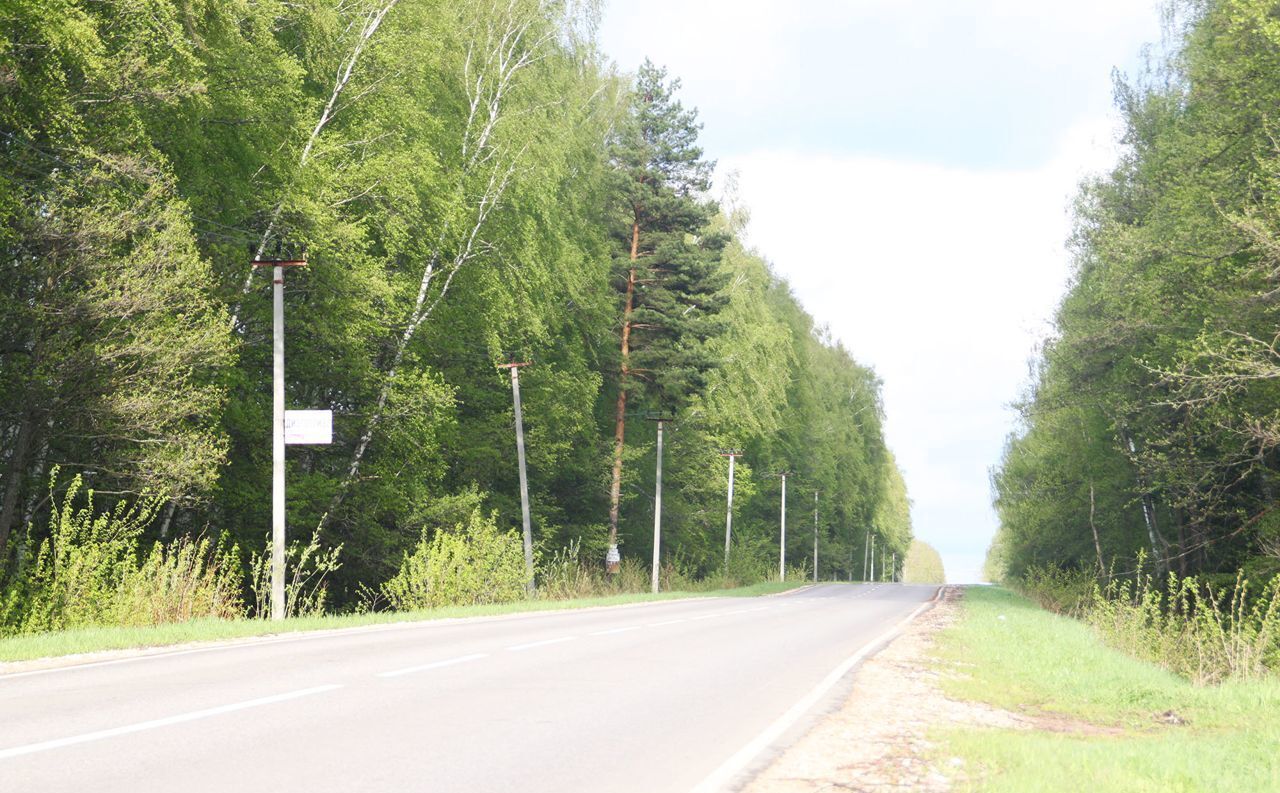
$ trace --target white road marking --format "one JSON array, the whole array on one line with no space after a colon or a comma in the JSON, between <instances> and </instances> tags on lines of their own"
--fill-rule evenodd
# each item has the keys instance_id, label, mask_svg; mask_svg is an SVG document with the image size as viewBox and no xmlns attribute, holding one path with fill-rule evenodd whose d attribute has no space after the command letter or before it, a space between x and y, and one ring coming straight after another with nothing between
<instances>
[{"instance_id":1,"label":"white road marking","mask_svg":"<svg viewBox=\"0 0 1280 793\"><path fill-rule=\"evenodd\" d=\"M690 793L714 793L728 789L729 783L739 774L761 753L789 729L842 678L873 650L883 643L892 639L908 624L933 603L932 599L921 604L907 617L892 628L864 645L832 671L813 689L775 721L715 770L693 789Z\"/></svg>"},{"instance_id":2,"label":"white road marking","mask_svg":"<svg viewBox=\"0 0 1280 793\"><path fill-rule=\"evenodd\" d=\"M521 651L538 647L565 642L577 639L576 635L556 638L512 646L504 648L510 651Z\"/></svg>"},{"instance_id":3,"label":"white road marking","mask_svg":"<svg viewBox=\"0 0 1280 793\"><path fill-rule=\"evenodd\" d=\"M677 619L647 624L647 627L661 627L681 623L687 620L681 618Z\"/></svg>"},{"instance_id":4,"label":"white road marking","mask_svg":"<svg viewBox=\"0 0 1280 793\"><path fill-rule=\"evenodd\" d=\"M599 636L611 635L636 630L640 629L641 626L634 626L623 627L594 632L588 635Z\"/></svg>"},{"instance_id":5,"label":"white road marking","mask_svg":"<svg viewBox=\"0 0 1280 793\"><path fill-rule=\"evenodd\" d=\"M379 673L378 677L388 678L444 667L488 657L487 653L474 654L447 659L391 671Z\"/></svg>"},{"instance_id":6,"label":"white road marking","mask_svg":"<svg viewBox=\"0 0 1280 793\"><path fill-rule=\"evenodd\" d=\"M702 620L724 616L726 612L716 612L714 613L692 617L689 618L690 621Z\"/></svg>"},{"instance_id":7,"label":"white road marking","mask_svg":"<svg viewBox=\"0 0 1280 793\"><path fill-rule=\"evenodd\" d=\"M343 687L337 684L329 684L205 709L163 718L145 721L68 737L8 748L0 751L0 760L61 748L74 745L183 723L260 706L277 703L335 690Z\"/></svg>"}]
</instances>

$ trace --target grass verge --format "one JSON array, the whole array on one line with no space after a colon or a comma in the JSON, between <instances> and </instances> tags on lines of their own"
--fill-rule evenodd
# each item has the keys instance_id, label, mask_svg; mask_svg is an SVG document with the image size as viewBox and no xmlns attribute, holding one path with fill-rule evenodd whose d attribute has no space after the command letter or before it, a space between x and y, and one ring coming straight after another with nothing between
<instances>
[{"instance_id":1,"label":"grass verge","mask_svg":"<svg viewBox=\"0 0 1280 793\"><path fill-rule=\"evenodd\" d=\"M947 730L936 733L941 759L963 757L966 778L957 779L957 790L1037 792L1073 791L1141 793L1273 791L1280 788L1280 681L1233 682L1201 688L1171 673L1108 648L1087 625L1046 611L1004 589L968 588L960 620L941 634L935 655L949 671L961 672L944 683L946 693L956 699L979 701L1035 717L1043 730Z\"/></svg>"},{"instance_id":2,"label":"grass verge","mask_svg":"<svg viewBox=\"0 0 1280 793\"><path fill-rule=\"evenodd\" d=\"M730 589L692 592L670 592L655 594L628 594L569 600L527 600L495 605L452 607L410 612L388 612L289 619L284 621L207 619L145 627L100 627L11 637L0 639L0 662L14 662L102 651L161 647L197 642L226 640L298 632L345 628L382 624L607 606L698 597L748 597L779 593L805 585L801 583L778 583L774 582Z\"/></svg>"}]
</instances>

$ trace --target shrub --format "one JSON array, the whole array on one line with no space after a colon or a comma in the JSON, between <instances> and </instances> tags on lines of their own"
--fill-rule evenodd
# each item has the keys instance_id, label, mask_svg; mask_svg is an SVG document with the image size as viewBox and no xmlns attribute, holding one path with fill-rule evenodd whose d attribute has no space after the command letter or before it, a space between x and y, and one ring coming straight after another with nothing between
<instances>
[{"instance_id":1,"label":"shrub","mask_svg":"<svg viewBox=\"0 0 1280 793\"><path fill-rule=\"evenodd\" d=\"M75 506L83 488L81 476L74 477L59 503L54 491L59 470L51 473L50 494L55 507L51 511L48 537L41 543L32 564L3 597L0 627L5 633L30 633L100 625L151 625L203 617L235 617L244 614L239 593L241 575L237 550L220 541L215 547L206 539L179 538L168 545L156 542L145 560L138 559L141 534L154 518L162 502L146 495L131 504L121 501L110 510L96 513L93 490L84 491L84 506Z\"/></svg>"},{"instance_id":2,"label":"shrub","mask_svg":"<svg viewBox=\"0 0 1280 793\"><path fill-rule=\"evenodd\" d=\"M565 547L554 552L537 566L537 594L539 598L552 600L582 598L597 596L607 590L599 566L584 565L581 559L581 542L574 539Z\"/></svg>"},{"instance_id":3,"label":"shrub","mask_svg":"<svg viewBox=\"0 0 1280 793\"><path fill-rule=\"evenodd\" d=\"M342 566L339 558L343 544L327 549L321 546L321 535L318 530L305 545L298 541L288 544L286 549L285 617L303 617L322 616L326 611L328 576ZM263 620L270 617L272 540L268 537L263 551L254 553L251 559L251 587L254 598L254 614Z\"/></svg>"},{"instance_id":4,"label":"shrub","mask_svg":"<svg viewBox=\"0 0 1280 793\"><path fill-rule=\"evenodd\" d=\"M521 535L516 532L502 532L497 528L494 516L486 516L476 508L466 521L449 530L438 531L429 540L425 533L412 552L405 555L398 573L383 585L383 591L392 607L402 610L415 610L444 606L511 602L525 597L526 576Z\"/></svg>"},{"instance_id":5,"label":"shrub","mask_svg":"<svg viewBox=\"0 0 1280 793\"><path fill-rule=\"evenodd\" d=\"M1096 589L1085 619L1112 644L1131 654L1159 664L1200 684L1216 683L1229 678L1261 678L1275 669L1280 641L1280 578L1272 578L1255 597L1249 597L1249 581L1240 573L1230 588L1215 587L1193 577L1181 579L1171 573L1164 590L1156 588L1150 575L1140 575L1136 581L1113 582L1104 588Z\"/></svg>"},{"instance_id":6,"label":"shrub","mask_svg":"<svg viewBox=\"0 0 1280 793\"><path fill-rule=\"evenodd\" d=\"M1072 616L1080 616L1092 604L1097 581L1092 574L1086 571L1074 569L1064 569L1053 566L1033 566L1027 569L1017 588L1021 593L1035 601L1044 608L1055 612Z\"/></svg>"}]
</instances>

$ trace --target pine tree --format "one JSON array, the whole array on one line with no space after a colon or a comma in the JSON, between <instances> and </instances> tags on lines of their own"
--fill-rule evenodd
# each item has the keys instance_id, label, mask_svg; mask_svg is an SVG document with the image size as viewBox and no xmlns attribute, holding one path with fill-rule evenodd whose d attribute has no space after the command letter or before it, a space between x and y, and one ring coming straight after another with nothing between
<instances>
[{"instance_id":1,"label":"pine tree","mask_svg":"<svg viewBox=\"0 0 1280 793\"><path fill-rule=\"evenodd\" d=\"M621 340L615 415L614 453L610 495L609 571L618 569L617 544L627 405L630 397L664 413L674 411L701 389L711 363L705 342L716 331L716 316L724 304L717 263L726 238L707 229L717 207L702 196L709 188L714 162L704 159L696 138L701 127L694 110L686 110L675 97L680 81L667 79L666 71L646 61L638 72L630 110L610 148L619 198L618 252L615 258L615 281L621 294Z\"/></svg>"}]
</instances>

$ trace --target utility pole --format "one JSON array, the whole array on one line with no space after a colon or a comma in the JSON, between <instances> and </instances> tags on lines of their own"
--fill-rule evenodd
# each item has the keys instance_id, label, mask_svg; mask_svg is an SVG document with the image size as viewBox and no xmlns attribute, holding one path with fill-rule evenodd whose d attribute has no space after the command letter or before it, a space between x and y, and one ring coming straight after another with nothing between
<instances>
[{"instance_id":1,"label":"utility pole","mask_svg":"<svg viewBox=\"0 0 1280 793\"><path fill-rule=\"evenodd\" d=\"M863 583L869 582L870 578L867 573L867 566L872 555L872 533L868 529L867 534L863 539Z\"/></svg>"},{"instance_id":2,"label":"utility pole","mask_svg":"<svg viewBox=\"0 0 1280 793\"><path fill-rule=\"evenodd\" d=\"M896 582L897 571L896 564L896 552L892 553L892 558L890 570L890 582Z\"/></svg>"},{"instance_id":3,"label":"utility pole","mask_svg":"<svg viewBox=\"0 0 1280 793\"><path fill-rule=\"evenodd\" d=\"M814 547L813 560L814 564L813 579L814 584L818 582L818 535L819 531L818 522L818 509L819 491L815 489L814 494Z\"/></svg>"},{"instance_id":4,"label":"utility pole","mask_svg":"<svg viewBox=\"0 0 1280 793\"><path fill-rule=\"evenodd\" d=\"M272 546L270 614L272 620L283 620L286 615L285 588L285 545L286 541L285 482L285 379L284 353L285 345L284 312L284 267L305 266L306 260L278 258L266 261L256 256L252 263L253 267L271 267L273 271L273 404L272 427Z\"/></svg>"},{"instance_id":5,"label":"utility pole","mask_svg":"<svg viewBox=\"0 0 1280 793\"><path fill-rule=\"evenodd\" d=\"M731 544L731 533L735 472L735 458L742 455L741 451L734 450L721 453L721 456L728 457L729 463L727 498L725 543L724 557L725 570L727 575L729 567Z\"/></svg>"},{"instance_id":6,"label":"utility pole","mask_svg":"<svg viewBox=\"0 0 1280 793\"><path fill-rule=\"evenodd\" d=\"M871 546L870 556L871 562L871 568L870 575L873 582L875 581L875 548L874 539L872 539Z\"/></svg>"},{"instance_id":7,"label":"utility pole","mask_svg":"<svg viewBox=\"0 0 1280 793\"><path fill-rule=\"evenodd\" d=\"M529 365L528 362L513 362L506 364L501 364L497 367L510 369L516 433L522 518L523 547L526 570L526 594L531 597L535 594L535 583L531 531L530 503L529 502L522 414L522 406L519 387L519 368Z\"/></svg>"},{"instance_id":8,"label":"utility pole","mask_svg":"<svg viewBox=\"0 0 1280 793\"><path fill-rule=\"evenodd\" d=\"M780 525L781 529L780 534L780 581L785 583L785 566L786 556L785 552L786 534L786 478L791 472L787 471L778 473L781 478L781 512Z\"/></svg>"},{"instance_id":9,"label":"utility pole","mask_svg":"<svg viewBox=\"0 0 1280 793\"><path fill-rule=\"evenodd\" d=\"M661 511L664 423L672 419L668 417L659 417L654 419L657 423L656 478L655 493L654 526L652 565L651 570L651 591L656 594L659 590L659 567L661 536Z\"/></svg>"}]
</instances>

